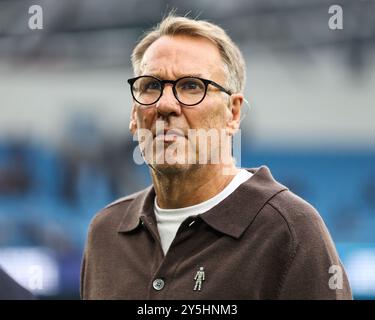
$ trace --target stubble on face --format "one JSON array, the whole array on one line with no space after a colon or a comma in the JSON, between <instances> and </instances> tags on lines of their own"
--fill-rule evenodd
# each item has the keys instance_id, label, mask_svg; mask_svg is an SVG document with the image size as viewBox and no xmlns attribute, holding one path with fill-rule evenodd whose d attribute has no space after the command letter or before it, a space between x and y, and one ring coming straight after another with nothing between
<instances>
[{"instance_id":1,"label":"stubble on face","mask_svg":"<svg viewBox=\"0 0 375 320\"><path fill-rule=\"evenodd\" d=\"M165 37L158 40L147 49L142 64L142 74L154 75L160 78L175 79L182 76L191 75L199 71L203 78L211 79L223 85L224 79L222 68L218 67L223 63L220 54L215 46L206 39L194 39L186 37ZM140 145L142 150L148 150L145 160L156 173L173 175L201 169L205 165L210 163L212 150L220 153L220 141L212 141L209 137L206 142L206 147L201 147L199 137L194 141L186 137L180 137L173 144L167 143L160 148L154 136L153 139L148 138ZM220 131L225 129L226 110L227 106L221 92L214 91L211 87L204 100L197 106L193 108L185 108L181 106L181 114L177 116L170 114L165 120L165 127L170 128L179 128L185 131L192 130L217 130L220 138ZM137 112L137 119L138 127L153 129L157 120L162 120L155 108L144 110L140 107ZM198 162L204 155L208 161L204 164ZM183 149L184 156L180 154ZM169 159L170 161L159 161Z\"/></svg>"}]
</instances>

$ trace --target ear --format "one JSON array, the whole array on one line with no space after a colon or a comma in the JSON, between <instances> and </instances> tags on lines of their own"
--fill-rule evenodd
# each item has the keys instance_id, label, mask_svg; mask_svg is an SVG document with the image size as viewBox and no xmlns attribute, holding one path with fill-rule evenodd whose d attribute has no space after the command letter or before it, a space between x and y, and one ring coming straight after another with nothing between
<instances>
[{"instance_id":1,"label":"ear","mask_svg":"<svg viewBox=\"0 0 375 320\"><path fill-rule=\"evenodd\" d=\"M229 113L229 118L227 121L226 132L227 130L228 135L233 136L239 128L240 124L241 112L241 108L244 100L244 96L242 94L238 93L239 94L232 94L230 98L230 103L228 111Z\"/></svg>"},{"instance_id":2,"label":"ear","mask_svg":"<svg viewBox=\"0 0 375 320\"><path fill-rule=\"evenodd\" d=\"M137 128L137 125L136 112L134 104L131 111L131 113L129 127L129 129L133 136L136 132Z\"/></svg>"}]
</instances>

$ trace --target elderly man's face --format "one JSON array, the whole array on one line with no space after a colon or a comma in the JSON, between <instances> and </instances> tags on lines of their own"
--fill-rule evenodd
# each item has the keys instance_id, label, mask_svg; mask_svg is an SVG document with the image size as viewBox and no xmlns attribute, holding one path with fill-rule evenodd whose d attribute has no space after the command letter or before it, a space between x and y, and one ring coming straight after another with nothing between
<instances>
[{"instance_id":1,"label":"elderly man's face","mask_svg":"<svg viewBox=\"0 0 375 320\"><path fill-rule=\"evenodd\" d=\"M160 100L153 105L147 107L134 103L132 114L132 121L130 127L133 135L137 129L147 129L152 132L152 136L146 136L144 141L138 136L142 150L152 150L153 154L152 162L146 157L147 162L157 170L180 170L189 168L195 163L199 165L200 159L204 159L200 154L204 152L209 164L211 160L211 151L220 148L217 140L211 150L212 139L207 139L207 147L203 148L198 139L192 138L188 130L201 129L199 132L216 130L220 139L220 132L225 132L229 121L233 120L233 115L229 106L231 102L230 97L213 86L209 85L205 99L193 107L186 107L180 104L173 94L171 84L166 84ZM212 80L225 87L226 77L223 68L223 63L219 51L214 44L206 39L186 36L164 36L153 43L145 52L141 65L141 75L151 75L160 79L174 80L186 76L195 76ZM162 123L165 129L177 129L182 132L183 136L157 134L157 120L159 127Z\"/></svg>"}]
</instances>

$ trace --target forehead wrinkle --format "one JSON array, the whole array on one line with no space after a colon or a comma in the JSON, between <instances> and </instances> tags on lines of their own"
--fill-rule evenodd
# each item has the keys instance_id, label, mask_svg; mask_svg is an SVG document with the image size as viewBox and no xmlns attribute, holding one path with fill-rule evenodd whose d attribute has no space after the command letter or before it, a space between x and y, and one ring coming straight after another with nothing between
<instances>
[{"instance_id":1,"label":"forehead wrinkle","mask_svg":"<svg viewBox=\"0 0 375 320\"><path fill-rule=\"evenodd\" d=\"M183 72L185 73L178 71L169 73L163 69L160 70L156 71L155 72L151 71L144 75L150 75L162 80L174 80L179 79L185 77L190 77L188 76L194 77L203 78L206 76L200 73L190 72ZM173 73L173 77L172 75Z\"/></svg>"},{"instance_id":2,"label":"forehead wrinkle","mask_svg":"<svg viewBox=\"0 0 375 320\"><path fill-rule=\"evenodd\" d=\"M198 77L205 78L212 76L212 72L214 69L214 65L206 65L206 68L204 68L205 73L201 73L202 67L197 65L193 67L187 62L182 61L180 57L177 57L172 60L164 56L160 59L151 55L148 60L144 61L141 67L141 75L151 75L161 79L175 79L187 76L193 76Z\"/></svg>"},{"instance_id":3,"label":"forehead wrinkle","mask_svg":"<svg viewBox=\"0 0 375 320\"><path fill-rule=\"evenodd\" d=\"M148 74L163 79L176 79L185 76L198 76L202 78L207 78L211 80L216 80L212 78L214 75L217 81L224 80L226 77L223 65L218 67L218 63L214 57L218 57L222 65L223 63L222 58L218 51L207 54L201 52L200 50L189 50L188 44L180 42L181 38L177 37L175 43L171 42L164 42L167 38L161 38L152 44L146 51L140 65L140 75ZM196 39L183 38L184 39L195 41ZM217 50L214 46L213 50ZM200 72L204 69L204 73Z\"/></svg>"},{"instance_id":4,"label":"forehead wrinkle","mask_svg":"<svg viewBox=\"0 0 375 320\"><path fill-rule=\"evenodd\" d=\"M217 69L212 65L204 69L205 73L200 72L197 70L202 70L202 68L195 68L187 67L177 64L168 63L167 67L159 66L151 67L150 69L146 69L149 64L145 63L141 69L139 75L148 75L153 76L162 80L173 80L189 76L203 78L210 80L221 82L225 81L225 75L224 68Z\"/></svg>"}]
</instances>

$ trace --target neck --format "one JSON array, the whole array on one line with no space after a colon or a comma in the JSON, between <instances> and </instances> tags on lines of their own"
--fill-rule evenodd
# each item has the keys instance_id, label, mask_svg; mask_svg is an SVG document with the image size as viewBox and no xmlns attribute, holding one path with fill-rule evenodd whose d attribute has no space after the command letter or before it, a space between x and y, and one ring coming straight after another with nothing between
<instances>
[{"instance_id":1,"label":"neck","mask_svg":"<svg viewBox=\"0 0 375 320\"><path fill-rule=\"evenodd\" d=\"M172 209L190 206L203 202L213 197L223 190L230 182L239 170L233 163L230 166L221 164L208 164L194 167L183 170L158 170L151 168L151 174L155 191L157 198L158 207L165 209Z\"/></svg>"}]
</instances>

